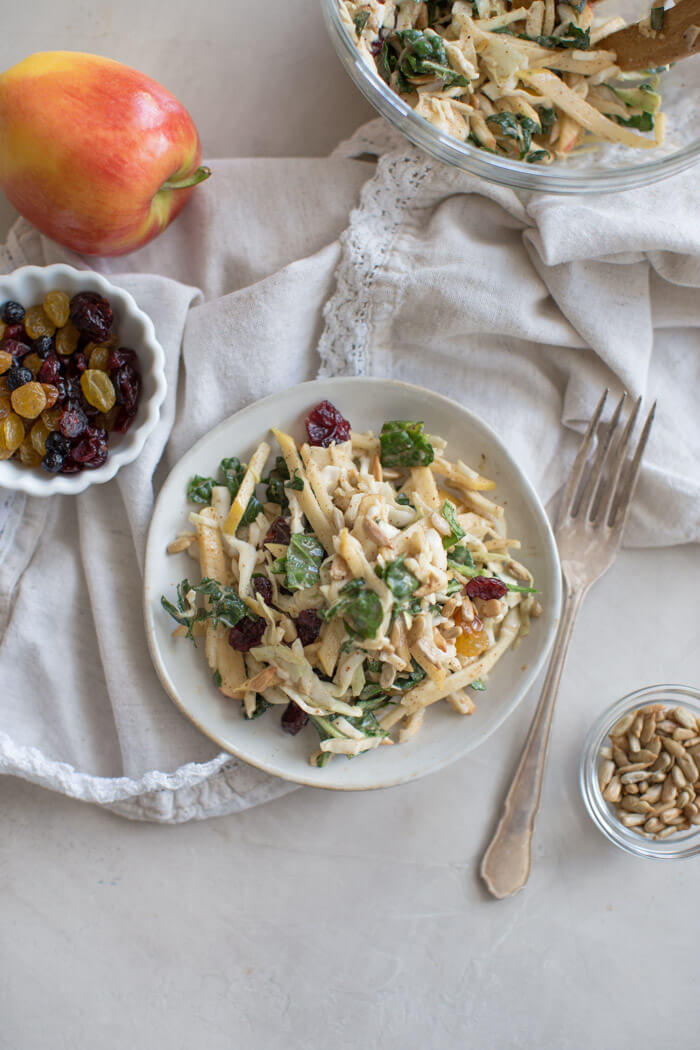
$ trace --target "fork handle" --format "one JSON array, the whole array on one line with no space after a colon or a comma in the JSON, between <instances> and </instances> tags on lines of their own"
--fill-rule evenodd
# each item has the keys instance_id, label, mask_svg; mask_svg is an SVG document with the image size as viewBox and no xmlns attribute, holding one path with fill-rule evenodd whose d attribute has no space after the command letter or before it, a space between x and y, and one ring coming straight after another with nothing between
<instances>
[{"instance_id":1,"label":"fork handle","mask_svg":"<svg viewBox=\"0 0 700 1050\"><path fill-rule=\"evenodd\" d=\"M481 875L492 895L500 899L510 896L524 886L529 876L531 864L531 843L536 815L538 810L554 705L575 619L585 592L581 587L571 591L567 586L561 619L543 688L516 773L506 798L502 815L495 834L484 856L481 867Z\"/></svg>"}]
</instances>

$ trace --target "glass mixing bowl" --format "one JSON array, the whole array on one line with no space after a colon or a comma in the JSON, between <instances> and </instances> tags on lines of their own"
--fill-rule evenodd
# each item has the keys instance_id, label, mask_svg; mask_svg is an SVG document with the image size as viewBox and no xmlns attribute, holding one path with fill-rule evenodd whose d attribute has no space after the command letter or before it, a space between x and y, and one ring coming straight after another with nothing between
<instances>
[{"instance_id":1,"label":"glass mixing bowl","mask_svg":"<svg viewBox=\"0 0 700 1050\"><path fill-rule=\"evenodd\" d=\"M660 180L691 167L700 157L700 55L678 63L660 77L663 108L667 115L666 143L654 150L636 150L606 143L597 149L540 167L492 154L443 133L413 111L362 59L340 16L338 0L321 0L324 18L331 39L342 64L367 100L412 142L443 162L494 182L522 189L564 194L615 192L640 187ZM620 13L627 17L623 0L596 5L596 12L609 16Z\"/></svg>"}]
</instances>

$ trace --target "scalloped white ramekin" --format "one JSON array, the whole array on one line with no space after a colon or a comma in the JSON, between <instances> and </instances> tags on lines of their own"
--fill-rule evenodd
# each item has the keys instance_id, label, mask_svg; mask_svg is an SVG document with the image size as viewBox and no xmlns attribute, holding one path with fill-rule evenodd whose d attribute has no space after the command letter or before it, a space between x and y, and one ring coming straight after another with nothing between
<instances>
[{"instance_id":1,"label":"scalloped white ramekin","mask_svg":"<svg viewBox=\"0 0 700 1050\"><path fill-rule=\"evenodd\" d=\"M136 459L156 425L166 392L165 363L164 352L156 337L154 326L148 315L140 309L130 294L114 285L94 271L82 270L63 264L55 264L47 266L26 266L6 275L0 275L0 305L10 299L18 301L26 308L42 301L47 292L54 290L64 291L71 296L81 291L96 291L108 298L114 310L114 327L121 345L132 348L138 354L142 379L142 390L137 414L130 428L124 435L109 435L109 454L105 463L99 468L70 475L51 475L39 468L28 468L15 459L0 461L0 487L21 491L34 496L44 497L54 494L78 494L94 484L102 484L112 479L120 468Z\"/></svg>"}]
</instances>

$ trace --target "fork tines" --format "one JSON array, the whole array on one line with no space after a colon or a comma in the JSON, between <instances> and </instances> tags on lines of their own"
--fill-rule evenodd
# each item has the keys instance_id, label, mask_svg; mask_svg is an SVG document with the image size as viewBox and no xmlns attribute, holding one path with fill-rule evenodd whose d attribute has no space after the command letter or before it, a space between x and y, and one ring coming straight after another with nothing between
<instances>
[{"instance_id":1,"label":"fork tines","mask_svg":"<svg viewBox=\"0 0 700 1050\"><path fill-rule=\"evenodd\" d=\"M652 405L633 452L631 441L642 403L641 397L635 402L621 431L620 424L628 395L623 392L609 422L601 422L609 390L605 389L602 395L584 436L563 495L557 524L561 524L566 520L587 522L593 527L603 527L621 530L626 520L655 413L656 402ZM589 464L589 456L596 440L596 452Z\"/></svg>"}]
</instances>

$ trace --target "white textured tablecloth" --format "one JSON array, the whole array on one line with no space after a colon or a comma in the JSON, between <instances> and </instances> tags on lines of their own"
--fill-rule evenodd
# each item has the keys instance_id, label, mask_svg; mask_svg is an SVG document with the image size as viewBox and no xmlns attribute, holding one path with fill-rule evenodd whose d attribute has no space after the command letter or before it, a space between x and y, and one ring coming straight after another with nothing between
<instances>
[{"instance_id":1,"label":"white textured tablecloth","mask_svg":"<svg viewBox=\"0 0 700 1050\"><path fill-rule=\"evenodd\" d=\"M442 391L475 410L500 432L545 500L557 490L567 471L582 422L589 416L602 386L659 399L659 410L628 531L628 544L657 545L700 540L700 421L696 394L700 381L700 210L692 171L649 189L602 197L561 198L513 192L452 171L416 151L375 120L328 159L214 161L214 178L198 189L182 217L153 244L122 260L83 260L40 237L22 220L11 233L1 268L60 261L96 268L129 290L153 318L168 361L169 391L160 422L138 461L77 498L31 499L0 490L0 770L105 806L131 818L173 822L231 812L269 799L292 788L216 750L171 704L151 668L141 625L141 564L154 493L176 459L210 427L248 402L318 374L389 374ZM377 166L353 157L369 153L383 155Z\"/></svg>"}]
</instances>

